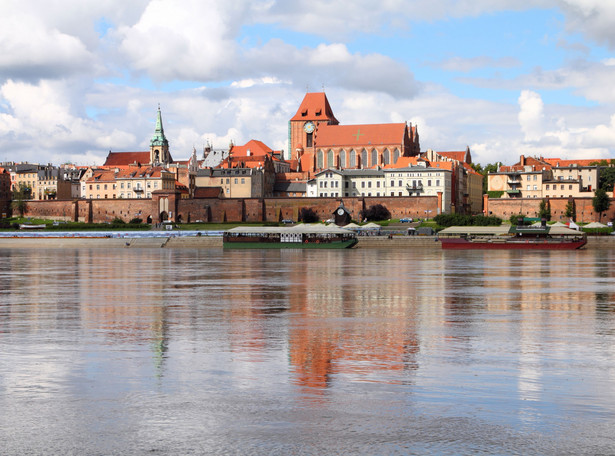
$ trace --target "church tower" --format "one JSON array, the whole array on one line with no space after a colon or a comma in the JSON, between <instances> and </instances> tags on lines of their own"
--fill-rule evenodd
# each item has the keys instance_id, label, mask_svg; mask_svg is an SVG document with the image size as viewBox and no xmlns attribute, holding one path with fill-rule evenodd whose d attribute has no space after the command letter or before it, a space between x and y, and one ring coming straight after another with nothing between
<instances>
[{"instance_id":1,"label":"church tower","mask_svg":"<svg viewBox=\"0 0 615 456\"><path fill-rule=\"evenodd\" d=\"M150 163L153 165L159 165L168 166L172 161L169 151L169 146L168 141L164 133L161 114L160 106L158 106L156 125L155 131L150 142Z\"/></svg>"},{"instance_id":2,"label":"church tower","mask_svg":"<svg viewBox=\"0 0 615 456\"><path fill-rule=\"evenodd\" d=\"M326 96L324 92L306 93L297 112L289 121L289 149L291 152L291 159L300 160L302 154L307 152L314 153L316 141L318 134L318 127L322 125L338 125L339 123L335 117Z\"/></svg>"}]
</instances>

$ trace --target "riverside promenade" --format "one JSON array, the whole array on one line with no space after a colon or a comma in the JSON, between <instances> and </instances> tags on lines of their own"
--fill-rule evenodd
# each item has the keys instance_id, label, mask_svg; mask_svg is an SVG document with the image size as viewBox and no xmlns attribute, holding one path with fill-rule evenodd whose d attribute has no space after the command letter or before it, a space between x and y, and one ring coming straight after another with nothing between
<instances>
[{"instance_id":1,"label":"riverside promenade","mask_svg":"<svg viewBox=\"0 0 615 456\"><path fill-rule=\"evenodd\" d=\"M191 248L195 249L202 248L222 248L222 236L170 236L168 237L142 238L81 238L77 237L65 238L45 238L11 237L0 238L0 249L15 248ZM441 248L435 236L394 236L390 238L386 236L359 236L359 242L355 248L363 249L372 248ZM615 248L615 236L588 236L588 242L585 249L608 249Z\"/></svg>"}]
</instances>

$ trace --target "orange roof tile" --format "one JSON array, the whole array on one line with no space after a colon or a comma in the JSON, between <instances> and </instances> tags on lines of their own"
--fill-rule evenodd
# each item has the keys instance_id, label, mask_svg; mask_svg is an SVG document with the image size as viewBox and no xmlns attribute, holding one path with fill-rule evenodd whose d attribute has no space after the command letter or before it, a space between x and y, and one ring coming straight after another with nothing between
<instances>
[{"instance_id":1,"label":"orange roof tile","mask_svg":"<svg viewBox=\"0 0 615 456\"><path fill-rule=\"evenodd\" d=\"M410 157L400 156L395 164L386 165L382 168L389 169L406 168L412 166L416 166L420 163L427 163L427 166L429 166L429 162L426 160L419 157L413 156L415 157Z\"/></svg>"},{"instance_id":2,"label":"orange roof tile","mask_svg":"<svg viewBox=\"0 0 615 456\"><path fill-rule=\"evenodd\" d=\"M248 151L250 151L250 156L254 156L270 154L274 151L262 142L257 140L249 140L245 145L241 146L233 146L232 150L233 158L240 157L248 156Z\"/></svg>"},{"instance_id":3,"label":"orange roof tile","mask_svg":"<svg viewBox=\"0 0 615 456\"><path fill-rule=\"evenodd\" d=\"M327 120L334 124L338 124L339 122L335 117L324 92L318 92L314 93L307 93L301 103L297 112L291 121L312 120L312 121L319 120Z\"/></svg>"},{"instance_id":4,"label":"orange roof tile","mask_svg":"<svg viewBox=\"0 0 615 456\"><path fill-rule=\"evenodd\" d=\"M442 169L453 170L454 168L454 163L449 161L433 161L435 162L431 162L431 168L438 168Z\"/></svg>"},{"instance_id":5,"label":"orange roof tile","mask_svg":"<svg viewBox=\"0 0 615 456\"><path fill-rule=\"evenodd\" d=\"M600 162L603 159L595 159L585 160L587 159L579 160L564 160L557 158L545 158L544 161L548 163L554 167L569 167L573 165L581 166L585 167L587 166L591 166L590 163Z\"/></svg>"},{"instance_id":6,"label":"orange roof tile","mask_svg":"<svg viewBox=\"0 0 615 456\"><path fill-rule=\"evenodd\" d=\"M405 123L392 123L390 124L341 125L322 125L317 128L314 137L314 143L316 147L366 147L380 145L401 145L407 132Z\"/></svg>"},{"instance_id":7,"label":"orange roof tile","mask_svg":"<svg viewBox=\"0 0 615 456\"><path fill-rule=\"evenodd\" d=\"M195 189L194 198L215 198L219 197L222 191L222 187L196 187Z\"/></svg>"},{"instance_id":8,"label":"orange roof tile","mask_svg":"<svg viewBox=\"0 0 615 456\"><path fill-rule=\"evenodd\" d=\"M448 152L437 152L440 156L453 159L463 163L464 162L466 162L466 157L467 151L450 151Z\"/></svg>"},{"instance_id":9,"label":"orange roof tile","mask_svg":"<svg viewBox=\"0 0 615 456\"><path fill-rule=\"evenodd\" d=\"M150 162L150 152L148 151L146 152L109 152L109 153L103 166L124 166L136 163L146 164Z\"/></svg>"}]
</instances>

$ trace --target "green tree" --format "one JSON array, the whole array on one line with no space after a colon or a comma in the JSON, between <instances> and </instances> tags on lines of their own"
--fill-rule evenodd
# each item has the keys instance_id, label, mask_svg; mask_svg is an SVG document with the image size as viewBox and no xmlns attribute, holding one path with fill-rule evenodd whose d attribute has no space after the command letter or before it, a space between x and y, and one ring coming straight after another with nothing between
<instances>
[{"instance_id":1,"label":"green tree","mask_svg":"<svg viewBox=\"0 0 615 456\"><path fill-rule=\"evenodd\" d=\"M574 200L575 199L570 199L567 204L565 209L565 213L564 215L568 218L574 220L572 221L576 221L576 206Z\"/></svg>"},{"instance_id":2,"label":"green tree","mask_svg":"<svg viewBox=\"0 0 615 456\"><path fill-rule=\"evenodd\" d=\"M615 167L600 167L599 172L599 188L602 188L608 192L612 192L614 187L615 181Z\"/></svg>"},{"instance_id":3,"label":"green tree","mask_svg":"<svg viewBox=\"0 0 615 456\"><path fill-rule=\"evenodd\" d=\"M547 221L551 219L551 214L550 205L548 200L543 199L540 204L538 213L538 217L542 219L544 217Z\"/></svg>"},{"instance_id":4,"label":"green tree","mask_svg":"<svg viewBox=\"0 0 615 456\"><path fill-rule=\"evenodd\" d=\"M604 188L600 188L595 190L595 194L592 200L592 204L595 211L599 213L599 222L601 219L603 212L608 210L610 206L610 199L605 189Z\"/></svg>"},{"instance_id":5,"label":"green tree","mask_svg":"<svg viewBox=\"0 0 615 456\"><path fill-rule=\"evenodd\" d=\"M31 188L27 186L23 183L20 183L19 188L14 190L12 195L12 199L11 206L12 210L18 212L22 218L28 207L27 200L31 199Z\"/></svg>"}]
</instances>

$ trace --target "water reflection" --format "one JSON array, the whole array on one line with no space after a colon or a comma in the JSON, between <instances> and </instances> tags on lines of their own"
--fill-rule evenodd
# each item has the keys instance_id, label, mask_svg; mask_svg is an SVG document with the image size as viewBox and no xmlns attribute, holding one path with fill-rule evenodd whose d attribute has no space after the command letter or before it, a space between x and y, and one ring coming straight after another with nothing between
<instances>
[{"instance_id":1,"label":"water reflection","mask_svg":"<svg viewBox=\"0 0 615 456\"><path fill-rule=\"evenodd\" d=\"M522 435L538 432L549 448L580 449L588 429L580 425L572 439L559 439L569 422L613 424L615 397L610 386L615 372L613 355L615 292L613 252L606 250L571 252L460 252L432 250L267 251L87 249L0 251L0 391L0 407L10 412L0 419L0 428L14 418L18 443L32 422L44 426L34 413L19 420L17 411L33 400L49 407L40 415L53 423L54 412L89 417L91 421L63 419L61 435L103 435L92 449L112 453L116 447L102 441L110 435L119 436L118 444L140 438L123 429L156 429L171 424L165 435L178 431L172 424L177 413L187 420L183 433L203 425L203 406L208 409L208 425L220 430L236 421L238 413L263 421L274 420L285 433L317 441L321 426L311 435L302 424L328 416L333 430L359 432L369 425L382 453L395 448L381 442L407 441L409 425L425 449L464 454L476 450L522 454L530 440ZM503 447L490 436L495 426L518 439L512 448ZM296 448L272 426L261 433L288 443L273 450ZM97 434L93 424L101 419L109 426ZM239 439L262 439L239 429ZM237 452L250 452L250 444L234 446ZM325 415L303 415L304 407ZM427 431L413 420L432 424ZM445 436L456 435L458 448ZM347 440L345 450L357 449ZM155 396L161 408L149 401Z\"/></svg>"}]
</instances>

